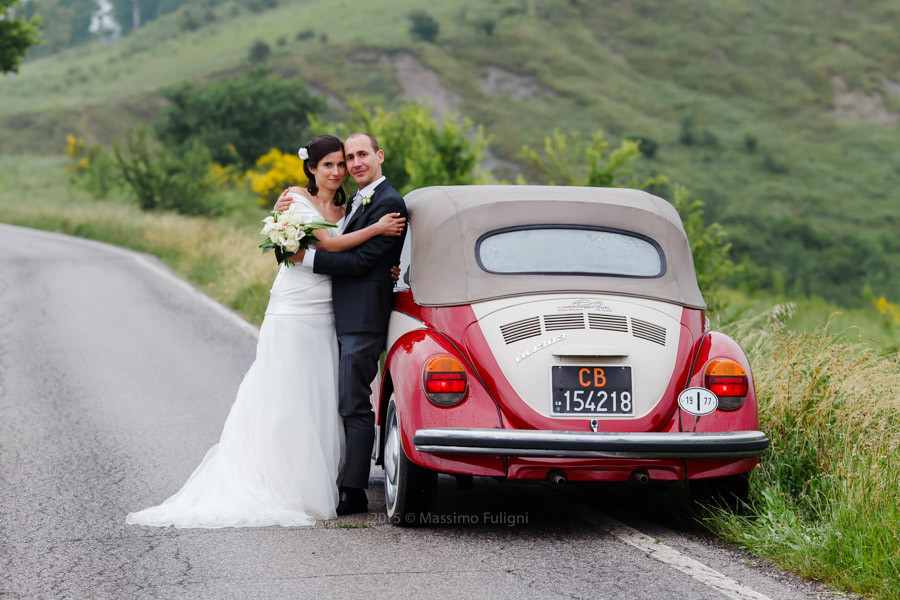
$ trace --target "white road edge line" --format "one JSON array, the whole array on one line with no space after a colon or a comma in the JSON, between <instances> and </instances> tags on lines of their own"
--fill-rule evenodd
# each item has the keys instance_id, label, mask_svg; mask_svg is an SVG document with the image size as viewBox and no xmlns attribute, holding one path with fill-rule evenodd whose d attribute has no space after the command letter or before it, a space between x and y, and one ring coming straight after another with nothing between
<instances>
[{"instance_id":1,"label":"white road edge line","mask_svg":"<svg viewBox=\"0 0 900 600\"><path fill-rule=\"evenodd\" d=\"M584 520L596 526L627 544L639 549L650 557L688 575L704 584L717 590L728 597L737 600L771 600L770 598L743 585L731 578L694 559L687 556L671 547L659 542L653 538L577 501L566 503L559 503Z\"/></svg>"},{"instance_id":2,"label":"white road edge line","mask_svg":"<svg viewBox=\"0 0 900 600\"><path fill-rule=\"evenodd\" d=\"M0 223L0 229L7 228L52 238L116 253L133 260L158 276L179 288L197 301L211 309L243 331L258 340L259 329L244 319L237 313L219 303L208 296L193 285L180 277L159 259L152 255L102 242L61 233Z\"/></svg>"}]
</instances>

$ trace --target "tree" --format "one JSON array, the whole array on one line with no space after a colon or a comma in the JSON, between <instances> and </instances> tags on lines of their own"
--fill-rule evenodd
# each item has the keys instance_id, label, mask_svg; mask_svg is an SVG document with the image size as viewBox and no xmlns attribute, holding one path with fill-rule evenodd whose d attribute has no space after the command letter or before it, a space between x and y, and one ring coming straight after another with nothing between
<instances>
[{"instance_id":1,"label":"tree","mask_svg":"<svg viewBox=\"0 0 900 600\"><path fill-rule=\"evenodd\" d=\"M469 120L458 121L456 115L447 114L440 123L433 119L427 107L409 102L396 111L386 111L380 107L373 110L358 98L349 101L351 112L349 120L343 124L326 123L314 118L310 124L315 133L337 132L344 139L351 133L361 131L374 134L385 154L383 171L394 187L404 194L420 187L439 185L464 185L477 183L476 167L488 142L481 127L474 128Z\"/></svg>"},{"instance_id":2,"label":"tree","mask_svg":"<svg viewBox=\"0 0 900 600\"><path fill-rule=\"evenodd\" d=\"M681 217L690 245L699 287L703 292L710 310L716 310L722 307L723 302L718 292L723 285L738 269L730 258L731 243L727 242L727 233L719 223L704 224L703 215L704 203L698 200L691 200L684 186L676 185L671 202Z\"/></svg>"},{"instance_id":3,"label":"tree","mask_svg":"<svg viewBox=\"0 0 900 600\"><path fill-rule=\"evenodd\" d=\"M439 24L428 12L421 10L411 12L408 16L410 23L409 30L412 35L417 38L424 41L431 42L435 40L439 30Z\"/></svg>"},{"instance_id":4,"label":"tree","mask_svg":"<svg viewBox=\"0 0 900 600\"><path fill-rule=\"evenodd\" d=\"M535 167L552 178L550 183L574 186L646 188L667 182L666 176L657 176L640 179L632 174L631 164L641 158L638 141L632 140L623 140L619 147L608 152L608 143L605 139L603 131L598 130L589 141L581 138L577 133L566 134L554 129L553 134L545 138L543 156L528 146L523 147L522 156L532 162Z\"/></svg>"},{"instance_id":5,"label":"tree","mask_svg":"<svg viewBox=\"0 0 900 600\"><path fill-rule=\"evenodd\" d=\"M285 80L259 71L239 79L215 81L206 88L200 88L188 81L162 90L160 94L171 103L164 111L164 120L156 126L161 141L178 148L193 140L197 140L209 149L213 159L220 164L239 164L245 168L252 166L258 158L273 148L292 153L308 138L308 115L320 112L324 107L324 101L310 94L303 82Z\"/></svg>"},{"instance_id":6,"label":"tree","mask_svg":"<svg viewBox=\"0 0 900 600\"><path fill-rule=\"evenodd\" d=\"M34 16L29 20L14 17L14 10L21 0L0 0L0 73L18 72L18 68L28 48L37 42L41 20L39 16Z\"/></svg>"},{"instance_id":7,"label":"tree","mask_svg":"<svg viewBox=\"0 0 900 600\"><path fill-rule=\"evenodd\" d=\"M552 135L545 138L543 156L527 146L523 148L523 156L531 161L538 169L559 180L551 183L579 186L646 188L666 183L667 177L659 175L642 179L632 174L632 168L642 157L637 140L625 139L616 150L609 151L602 131L597 131L589 142L575 134L567 135L555 130ZM681 217L690 245L699 286L703 292L711 311L722 306L718 290L737 268L729 258L731 245L723 228L717 223L705 224L703 217L703 202L691 199L683 186L676 185L671 202Z\"/></svg>"},{"instance_id":8,"label":"tree","mask_svg":"<svg viewBox=\"0 0 900 600\"><path fill-rule=\"evenodd\" d=\"M32 47L27 55L34 58L51 54L91 38L93 33L90 29L92 17L98 10L97 0L27 0L15 9L17 17L31 17L39 15L41 19L40 44Z\"/></svg>"},{"instance_id":9,"label":"tree","mask_svg":"<svg viewBox=\"0 0 900 600\"><path fill-rule=\"evenodd\" d=\"M113 152L119 176L132 189L142 210L170 210L190 215L204 215L214 213L217 207L211 196L215 186L215 179L211 170L212 164L207 150L197 142L192 142L181 155L176 155L153 139L145 128L140 127L126 135L124 146L114 145Z\"/></svg>"}]
</instances>

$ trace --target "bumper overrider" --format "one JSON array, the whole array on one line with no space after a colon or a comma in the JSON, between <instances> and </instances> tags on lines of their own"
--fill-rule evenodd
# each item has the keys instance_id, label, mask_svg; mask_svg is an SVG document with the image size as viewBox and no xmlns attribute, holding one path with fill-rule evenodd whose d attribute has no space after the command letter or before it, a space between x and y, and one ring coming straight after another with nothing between
<instances>
[{"instance_id":1,"label":"bumper overrider","mask_svg":"<svg viewBox=\"0 0 900 600\"><path fill-rule=\"evenodd\" d=\"M432 428L417 430L412 440L418 451L429 454L457 454L480 455L530 456L566 458L696 459L741 458L761 455L770 443L762 431L645 433L627 433L457 428Z\"/></svg>"}]
</instances>

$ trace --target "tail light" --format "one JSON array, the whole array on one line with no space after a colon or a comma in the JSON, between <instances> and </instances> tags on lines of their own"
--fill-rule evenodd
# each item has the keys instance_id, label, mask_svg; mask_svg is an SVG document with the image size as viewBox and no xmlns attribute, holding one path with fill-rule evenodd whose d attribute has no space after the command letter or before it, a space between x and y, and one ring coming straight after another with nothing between
<instances>
[{"instance_id":1,"label":"tail light","mask_svg":"<svg viewBox=\"0 0 900 600\"><path fill-rule=\"evenodd\" d=\"M731 360L723 359L715 359L708 363L704 372L704 386L713 392L719 398L719 409L726 410L734 410L740 407L746 399L749 387L749 380L745 371L739 364Z\"/></svg>"},{"instance_id":2,"label":"tail light","mask_svg":"<svg viewBox=\"0 0 900 600\"><path fill-rule=\"evenodd\" d=\"M427 361L423 370L423 385L426 397L436 405L444 407L454 406L462 401L467 389L467 378L465 369L462 363L454 357L447 355L439 355L431 358Z\"/></svg>"}]
</instances>

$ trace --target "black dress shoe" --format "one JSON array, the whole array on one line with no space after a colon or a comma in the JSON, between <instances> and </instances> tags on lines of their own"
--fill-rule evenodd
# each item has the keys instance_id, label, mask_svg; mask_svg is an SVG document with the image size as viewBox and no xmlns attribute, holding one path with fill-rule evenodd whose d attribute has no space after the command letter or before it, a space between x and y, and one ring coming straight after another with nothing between
<instances>
[{"instance_id":1,"label":"black dress shoe","mask_svg":"<svg viewBox=\"0 0 900 600\"><path fill-rule=\"evenodd\" d=\"M359 513L364 513L368 512L368 500L364 489L341 487L339 494L339 502L336 509L336 513L340 516Z\"/></svg>"}]
</instances>

